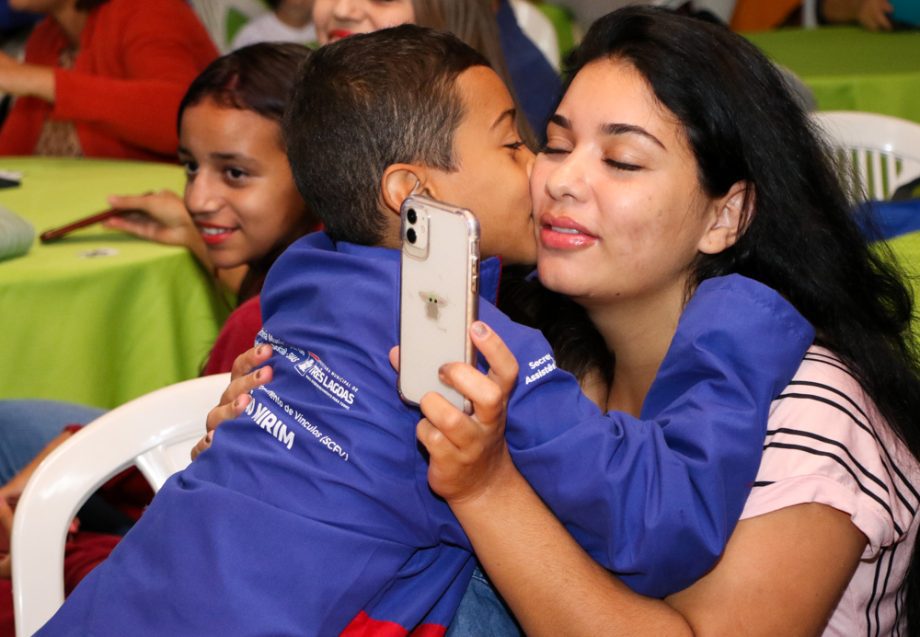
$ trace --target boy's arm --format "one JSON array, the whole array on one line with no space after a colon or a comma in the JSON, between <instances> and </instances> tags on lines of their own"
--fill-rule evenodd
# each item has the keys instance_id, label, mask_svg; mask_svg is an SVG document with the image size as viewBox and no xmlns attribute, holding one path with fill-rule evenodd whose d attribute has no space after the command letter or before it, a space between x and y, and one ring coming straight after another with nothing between
<instances>
[{"instance_id":1,"label":"boy's arm","mask_svg":"<svg viewBox=\"0 0 920 637\"><path fill-rule=\"evenodd\" d=\"M542 376L528 364L538 352L514 330L500 331L523 367L508 406L507 440L515 464L581 545L602 565L619 574L634 590L657 598L682 589L703 575L717 561L739 517L757 471L771 402L791 379L814 336L811 326L777 293L749 279L735 275L704 281L685 310L670 348L647 397L641 420L616 411L602 416L575 390L573 377L554 369Z\"/></svg>"}]
</instances>

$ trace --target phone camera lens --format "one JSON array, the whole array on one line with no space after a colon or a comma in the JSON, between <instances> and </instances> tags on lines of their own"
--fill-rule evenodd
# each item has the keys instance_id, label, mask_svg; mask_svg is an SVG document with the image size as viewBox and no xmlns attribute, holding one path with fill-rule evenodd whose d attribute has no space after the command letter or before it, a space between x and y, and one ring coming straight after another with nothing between
<instances>
[{"instance_id":1,"label":"phone camera lens","mask_svg":"<svg viewBox=\"0 0 920 637\"><path fill-rule=\"evenodd\" d=\"M410 224L415 224L417 221L417 215L415 210L413 209L409 209L407 213L407 219ZM412 241L414 242L414 238Z\"/></svg>"},{"instance_id":2,"label":"phone camera lens","mask_svg":"<svg viewBox=\"0 0 920 637\"><path fill-rule=\"evenodd\" d=\"M409 242L413 244L417 241L417 235L414 229L411 228L407 230L406 237ZM411 210L409 214L414 214Z\"/></svg>"}]
</instances>

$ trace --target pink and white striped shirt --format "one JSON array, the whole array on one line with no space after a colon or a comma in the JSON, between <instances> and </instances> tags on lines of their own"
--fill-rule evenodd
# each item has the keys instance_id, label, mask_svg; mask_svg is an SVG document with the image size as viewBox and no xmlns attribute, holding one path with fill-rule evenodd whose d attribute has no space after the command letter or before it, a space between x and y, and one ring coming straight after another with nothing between
<instances>
[{"instance_id":1,"label":"pink and white striped shirt","mask_svg":"<svg viewBox=\"0 0 920 637\"><path fill-rule=\"evenodd\" d=\"M904 629L903 584L920 523L920 465L879 415L876 408L844 364L826 349L812 346L793 380L772 405L762 463L752 492L742 514L742 520L801 503L821 503L849 514L853 523L869 540L855 573L826 627L823 636L853 636L900 635Z\"/></svg>"}]
</instances>

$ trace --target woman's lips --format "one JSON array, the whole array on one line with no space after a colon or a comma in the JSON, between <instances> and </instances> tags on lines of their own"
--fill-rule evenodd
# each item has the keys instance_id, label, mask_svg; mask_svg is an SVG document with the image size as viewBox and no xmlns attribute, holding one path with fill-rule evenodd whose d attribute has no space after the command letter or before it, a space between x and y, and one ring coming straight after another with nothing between
<instances>
[{"instance_id":1,"label":"woman's lips","mask_svg":"<svg viewBox=\"0 0 920 637\"><path fill-rule=\"evenodd\" d=\"M577 249L587 247L596 243L598 239L585 228L572 220L565 217L554 217L545 214L540 220L540 240L543 247L554 249Z\"/></svg>"},{"instance_id":2,"label":"woman's lips","mask_svg":"<svg viewBox=\"0 0 920 637\"><path fill-rule=\"evenodd\" d=\"M226 227L210 224L198 223L197 226L200 234L204 242L209 245L213 245L220 244L232 235L237 230L234 228Z\"/></svg>"}]
</instances>

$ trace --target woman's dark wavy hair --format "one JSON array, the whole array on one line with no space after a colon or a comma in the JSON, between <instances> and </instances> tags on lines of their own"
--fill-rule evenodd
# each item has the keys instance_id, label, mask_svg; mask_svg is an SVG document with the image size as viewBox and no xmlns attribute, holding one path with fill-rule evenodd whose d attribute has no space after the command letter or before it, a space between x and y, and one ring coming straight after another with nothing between
<instances>
[{"instance_id":1,"label":"woman's dark wavy hair","mask_svg":"<svg viewBox=\"0 0 920 637\"><path fill-rule=\"evenodd\" d=\"M176 129L181 128L182 117L186 109L209 99L224 107L251 111L278 124L278 142L284 148L281 126L286 107L295 84L299 68L310 55L310 50L302 45L290 43L260 43L238 49L215 60L193 81L179 105ZM252 263L240 287L239 303L259 293L268 268L289 244L317 225L315 218L307 212L305 207L305 218L299 233L284 238L257 263Z\"/></svg>"},{"instance_id":2,"label":"woman's dark wavy hair","mask_svg":"<svg viewBox=\"0 0 920 637\"><path fill-rule=\"evenodd\" d=\"M592 61L610 59L628 62L644 76L661 104L679 118L698 165L699 183L712 198L724 195L735 182L746 181L753 212L747 230L733 247L717 255L700 255L692 267L692 285L713 277L737 272L768 285L786 297L815 327L818 342L836 353L847 364L890 425L916 458L920 456L920 375L910 327L913 308L911 295L885 248L871 247L853 220L849 198L839 182L837 171L822 137L787 89L781 74L751 43L722 27L654 8L628 7L597 20L569 62L569 78ZM540 303L536 322L554 342L559 364L580 374L600 368L610 380L613 368L607 350L581 309L570 302L565 303L568 317L561 317L559 308L565 299L555 298L552 303ZM920 557L915 547L904 606L911 635L920 635Z\"/></svg>"}]
</instances>

